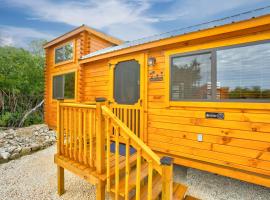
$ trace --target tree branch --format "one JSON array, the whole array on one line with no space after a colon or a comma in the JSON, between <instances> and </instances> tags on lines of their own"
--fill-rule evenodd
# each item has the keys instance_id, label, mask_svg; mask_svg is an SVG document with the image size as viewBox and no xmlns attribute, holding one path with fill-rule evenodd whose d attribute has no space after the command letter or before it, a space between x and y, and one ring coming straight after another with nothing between
<instances>
[{"instance_id":1,"label":"tree branch","mask_svg":"<svg viewBox=\"0 0 270 200\"><path fill-rule=\"evenodd\" d=\"M25 114L19 124L19 128L20 127L22 126L24 122L30 114L34 112L40 107L41 107L44 102L44 98L42 101L33 108L27 112Z\"/></svg>"}]
</instances>

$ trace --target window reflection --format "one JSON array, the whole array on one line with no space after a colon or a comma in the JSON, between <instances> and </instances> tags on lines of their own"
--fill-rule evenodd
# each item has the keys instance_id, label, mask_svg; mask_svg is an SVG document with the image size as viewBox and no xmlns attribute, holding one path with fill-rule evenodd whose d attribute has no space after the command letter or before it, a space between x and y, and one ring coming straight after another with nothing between
<instances>
[{"instance_id":1,"label":"window reflection","mask_svg":"<svg viewBox=\"0 0 270 200\"><path fill-rule=\"evenodd\" d=\"M211 56L210 52L205 54L194 55L182 57L175 57L172 59L171 72L171 100L195 99L211 99Z\"/></svg>"},{"instance_id":2,"label":"window reflection","mask_svg":"<svg viewBox=\"0 0 270 200\"><path fill-rule=\"evenodd\" d=\"M72 60L73 58L73 42L69 42L71 43L68 43L60 47L55 49L55 64L65 61Z\"/></svg>"},{"instance_id":3,"label":"window reflection","mask_svg":"<svg viewBox=\"0 0 270 200\"><path fill-rule=\"evenodd\" d=\"M261 44L243 47L240 47L217 51L217 99L270 99L270 47L269 42L265 44Z\"/></svg>"}]
</instances>

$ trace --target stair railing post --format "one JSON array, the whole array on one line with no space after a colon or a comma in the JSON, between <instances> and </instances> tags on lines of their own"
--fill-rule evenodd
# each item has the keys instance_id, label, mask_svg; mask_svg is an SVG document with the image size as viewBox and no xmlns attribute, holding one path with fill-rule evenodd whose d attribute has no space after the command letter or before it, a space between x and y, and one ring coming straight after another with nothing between
<instances>
[{"instance_id":1,"label":"stair railing post","mask_svg":"<svg viewBox=\"0 0 270 200\"><path fill-rule=\"evenodd\" d=\"M60 155L61 153L61 145L64 145L60 143L62 142L61 134L61 126L63 126L63 124L61 124L61 117L64 117L62 116L61 115L61 110L60 105L63 101L63 99L57 99L57 154ZM58 165L57 168L57 180L58 190L58 194L61 195L64 193L64 168Z\"/></svg>"},{"instance_id":2,"label":"stair railing post","mask_svg":"<svg viewBox=\"0 0 270 200\"><path fill-rule=\"evenodd\" d=\"M104 174L105 172L105 120L103 115L102 114L102 105L104 105L106 100L105 98L96 98L96 169L99 174ZM96 188L97 188L96 194L97 200L104 200L105 198L105 182L100 180L98 183Z\"/></svg>"},{"instance_id":3,"label":"stair railing post","mask_svg":"<svg viewBox=\"0 0 270 200\"><path fill-rule=\"evenodd\" d=\"M162 166L162 200L169 200L173 199L173 159L170 157L163 156L160 161Z\"/></svg>"},{"instance_id":4,"label":"stair railing post","mask_svg":"<svg viewBox=\"0 0 270 200\"><path fill-rule=\"evenodd\" d=\"M57 99L57 125L56 129L57 127L56 133L57 131L57 154L60 155L61 149L61 132L60 134L61 128L61 114L60 105L63 101L63 99Z\"/></svg>"}]
</instances>

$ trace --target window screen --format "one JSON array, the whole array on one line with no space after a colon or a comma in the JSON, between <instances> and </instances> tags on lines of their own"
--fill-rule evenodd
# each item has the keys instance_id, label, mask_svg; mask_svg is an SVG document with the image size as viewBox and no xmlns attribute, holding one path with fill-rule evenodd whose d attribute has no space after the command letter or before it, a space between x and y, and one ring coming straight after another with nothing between
<instances>
[{"instance_id":1,"label":"window screen","mask_svg":"<svg viewBox=\"0 0 270 200\"><path fill-rule=\"evenodd\" d=\"M73 58L73 43L71 42L66 44L65 45L55 49L55 64L65 61L74 59Z\"/></svg>"},{"instance_id":2,"label":"window screen","mask_svg":"<svg viewBox=\"0 0 270 200\"><path fill-rule=\"evenodd\" d=\"M211 53L206 53L204 54L192 55L188 56L174 57L172 58L171 67L171 84L170 88L171 100L176 100L203 99L208 100L206 99L211 99Z\"/></svg>"},{"instance_id":3,"label":"window screen","mask_svg":"<svg viewBox=\"0 0 270 200\"><path fill-rule=\"evenodd\" d=\"M134 60L120 62L115 66L114 71L114 98L117 103L122 104L135 104L138 100L140 97L140 66L138 62Z\"/></svg>"},{"instance_id":4,"label":"window screen","mask_svg":"<svg viewBox=\"0 0 270 200\"><path fill-rule=\"evenodd\" d=\"M248 100L257 99L270 99L270 46L269 42L264 44L259 44L222 50L218 50L217 53L217 99L250 99Z\"/></svg>"},{"instance_id":5,"label":"window screen","mask_svg":"<svg viewBox=\"0 0 270 200\"><path fill-rule=\"evenodd\" d=\"M53 78L53 99L74 99L75 93L75 72L71 73L55 76Z\"/></svg>"}]
</instances>

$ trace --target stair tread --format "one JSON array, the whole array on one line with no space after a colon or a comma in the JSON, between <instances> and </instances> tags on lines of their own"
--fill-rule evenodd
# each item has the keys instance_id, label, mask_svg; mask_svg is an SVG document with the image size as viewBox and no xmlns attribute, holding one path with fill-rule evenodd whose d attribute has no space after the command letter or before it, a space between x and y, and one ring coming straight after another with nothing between
<instances>
[{"instance_id":1,"label":"stair tread","mask_svg":"<svg viewBox=\"0 0 270 200\"><path fill-rule=\"evenodd\" d=\"M111 153L110 158L110 176L114 176L115 174L115 154ZM120 156L119 159L119 164L120 174L125 168L125 157L123 156ZM130 156L130 162L129 162L131 167L135 165L136 163L137 155L136 153ZM105 172L104 174L100 175L100 179L102 180L106 180L107 176ZM124 157L124 160L123 158Z\"/></svg>"},{"instance_id":2,"label":"stair tread","mask_svg":"<svg viewBox=\"0 0 270 200\"><path fill-rule=\"evenodd\" d=\"M180 200L184 199L185 195L187 191L188 187L182 184L178 183L175 183L174 181L173 188L173 199L180 199Z\"/></svg>"},{"instance_id":3,"label":"stair tread","mask_svg":"<svg viewBox=\"0 0 270 200\"><path fill-rule=\"evenodd\" d=\"M138 168L131 170L129 177L129 191L131 191L136 185L136 170ZM120 196L125 196L125 176L124 176L120 178L119 183L119 192ZM148 174L148 165L145 161L145 163L142 163L141 168L141 180L143 180ZM115 186L116 185L112 184L111 189L112 192L116 191L115 190Z\"/></svg>"},{"instance_id":4,"label":"stair tread","mask_svg":"<svg viewBox=\"0 0 270 200\"><path fill-rule=\"evenodd\" d=\"M183 199L186 200L201 200L199 199L189 195L185 195L187 196Z\"/></svg>"}]
</instances>

